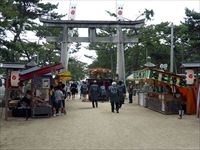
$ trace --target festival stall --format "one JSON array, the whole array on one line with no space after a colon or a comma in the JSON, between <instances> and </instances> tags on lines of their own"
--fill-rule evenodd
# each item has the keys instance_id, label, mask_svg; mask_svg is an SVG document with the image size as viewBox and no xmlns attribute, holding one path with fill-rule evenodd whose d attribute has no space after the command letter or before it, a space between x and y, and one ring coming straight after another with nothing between
<instances>
[{"instance_id":1,"label":"festival stall","mask_svg":"<svg viewBox=\"0 0 200 150\"><path fill-rule=\"evenodd\" d=\"M49 92L50 86L51 84L55 84L53 82L52 74L48 74L50 73L54 73L55 75L57 71L64 68L63 67L62 64L56 64L52 65L49 65L41 68L39 67L35 67L25 70L20 73L20 82L29 82L30 84L30 89L32 93L31 112L31 116L33 117L46 116L50 117L52 114L52 109Z\"/></svg>"},{"instance_id":2,"label":"festival stall","mask_svg":"<svg viewBox=\"0 0 200 150\"><path fill-rule=\"evenodd\" d=\"M110 86L112 82L112 71L110 69L100 68L92 68L94 69L89 69L89 79L88 77L87 81L89 85L92 84L93 81L96 80L98 85L101 85L99 84L104 83L107 89L109 85Z\"/></svg>"},{"instance_id":3,"label":"festival stall","mask_svg":"<svg viewBox=\"0 0 200 150\"><path fill-rule=\"evenodd\" d=\"M192 102L196 104L196 116L199 117L200 117L200 79L199 81L200 73L199 75L200 63L198 62L194 63L182 63L181 67L186 73L186 84L187 84L189 88L187 89L182 89L182 91L187 97L190 101L194 101L195 102ZM193 107L195 107L195 105L190 104L188 107L188 109L195 110ZM190 112L193 114L195 113L195 111Z\"/></svg>"},{"instance_id":4,"label":"festival stall","mask_svg":"<svg viewBox=\"0 0 200 150\"><path fill-rule=\"evenodd\" d=\"M90 87L90 86L93 82L95 80L99 86L104 85L106 89L107 92L108 90L108 88L111 84L113 80L112 77L112 71L110 69L100 68L92 68L94 69L89 69L89 78L85 80L87 80L88 88ZM106 97L106 100L108 100L108 97ZM102 99L100 96L99 99ZM90 101L90 96L89 99Z\"/></svg>"},{"instance_id":5,"label":"festival stall","mask_svg":"<svg viewBox=\"0 0 200 150\"><path fill-rule=\"evenodd\" d=\"M21 95L21 89L19 85L18 87L19 79L19 73L23 68L24 70L25 66L24 64L10 63L0 63L0 68L1 68L5 69L5 73L4 77L5 81L5 119L6 121L11 114L11 110L10 112L9 107L14 107L18 102Z\"/></svg>"},{"instance_id":6,"label":"festival stall","mask_svg":"<svg viewBox=\"0 0 200 150\"><path fill-rule=\"evenodd\" d=\"M192 114L196 111L195 106L195 99L194 95L190 89L186 85L186 81L184 76L179 75L164 71L160 70L147 68L147 69L136 71L128 77L128 80L135 81L139 81L140 90L139 91L138 104L162 113L167 114L171 114L178 113L179 108L181 103L186 103L186 113L188 114ZM185 93L182 91L186 90L186 92Z\"/></svg>"}]
</instances>

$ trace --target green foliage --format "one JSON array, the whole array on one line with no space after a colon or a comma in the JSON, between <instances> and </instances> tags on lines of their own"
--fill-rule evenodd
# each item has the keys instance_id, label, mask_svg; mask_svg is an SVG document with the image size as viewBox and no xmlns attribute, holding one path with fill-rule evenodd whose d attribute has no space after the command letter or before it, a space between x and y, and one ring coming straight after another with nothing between
<instances>
[{"instance_id":1,"label":"green foliage","mask_svg":"<svg viewBox=\"0 0 200 150\"><path fill-rule=\"evenodd\" d=\"M40 39L48 35L55 35L55 36L60 34L62 30L59 28L53 28L49 29L40 25L38 22L38 18L44 16L48 16L52 19L60 19L64 15L59 15L53 11L57 8L57 5L53 5L49 3L45 4L39 2L39 0L3 0L0 6L0 12L2 12L1 20L0 25L1 26L0 33L1 33L0 40L0 55L1 61L10 62L25 62L30 61L36 54L40 59L39 64L43 65L48 64L54 62L58 62L58 56L59 52L57 49L57 44L53 45L55 46L50 48L48 44L39 43ZM39 37L38 42L31 42L32 36L26 38L27 32L35 33L35 35ZM32 37L35 38L37 37Z\"/></svg>"},{"instance_id":2,"label":"green foliage","mask_svg":"<svg viewBox=\"0 0 200 150\"><path fill-rule=\"evenodd\" d=\"M86 68L86 63L81 62L74 58L70 58L69 61L69 70L72 74L72 79L77 81L81 80L85 78L87 73Z\"/></svg>"},{"instance_id":3,"label":"green foliage","mask_svg":"<svg viewBox=\"0 0 200 150\"><path fill-rule=\"evenodd\" d=\"M170 65L170 55L171 33L171 26L169 22L162 22L162 23L155 25L144 26L137 31L131 30L123 30L123 34L130 37L137 36L140 41L136 44L124 44L125 56L125 63L126 73L129 74L135 70L142 69L144 64L146 63L146 57L149 56L151 57L151 62L157 65L158 68L160 64L166 63ZM200 41L199 43L200 37L200 13L186 9L186 15L185 22L180 25L174 27L174 43L175 47L174 48L175 64L176 70L180 73L179 67L182 61L189 62L200 61ZM91 68L100 67L105 67L110 68L109 50L112 50L113 54L113 61L114 67L113 71L115 72L116 64L116 45L110 44L90 44L89 48L96 51L97 57L94 61L90 66ZM98 34L98 36L108 36L114 34L116 34L116 30L112 29L102 29ZM149 10L145 9L145 11L138 16L136 20L144 15L147 21L152 19L150 18L154 16L153 10ZM115 17L115 14L111 13L107 11L108 14Z\"/></svg>"}]
</instances>

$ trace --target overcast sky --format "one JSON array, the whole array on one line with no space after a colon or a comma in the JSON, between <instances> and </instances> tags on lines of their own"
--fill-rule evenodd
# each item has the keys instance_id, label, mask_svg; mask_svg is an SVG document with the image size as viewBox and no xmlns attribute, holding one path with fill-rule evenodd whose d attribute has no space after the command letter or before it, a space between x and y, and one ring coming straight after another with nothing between
<instances>
[{"instance_id":1,"label":"overcast sky","mask_svg":"<svg viewBox=\"0 0 200 150\"><path fill-rule=\"evenodd\" d=\"M185 13L185 9L186 7L190 9L192 9L198 12L200 12L200 0L120 0L122 1L116 0L63 0L43 0L44 3L49 2L53 4L55 4L59 3L58 8L58 12L62 14L66 14L69 12L69 8L70 4L76 4L76 20L117 20L113 17L110 17L105 11L107 10L111 12L116 13L116 4L122 4L123 6L123 16L131 20L135 20L140 13L141 12L142 12L146 9L153 9L154 13L155 13L152 21L148 22L148 24L157 24L161 22L172 22L175 24L180 24L181 21L184 21ZM94 55L96 53L86 50L84 49L86 48L82 48L79 53L75 54L76 57L84 62L90 63L93 61L85 58L84 55L90 53L90 55ZM81 35L79 36L87 36L88 31L86 30L81 30L79 34ZM64 19L68 20L68 15ZM86 46L85 42L83 45Z\"/></svg>"}]
</instances>

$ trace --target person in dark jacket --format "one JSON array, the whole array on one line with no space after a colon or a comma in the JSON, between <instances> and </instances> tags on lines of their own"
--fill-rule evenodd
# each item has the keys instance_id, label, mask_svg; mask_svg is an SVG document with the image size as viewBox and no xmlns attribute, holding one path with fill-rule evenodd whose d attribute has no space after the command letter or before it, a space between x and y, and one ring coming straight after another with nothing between
<instances>
[{"instance_id":1,"label":"person in dark jacket","mask_svg":"<svg viewBox=\"0 0 200 150\"><path fill-rule=\"evenodd\" d=\"M119 95L120 107L120 109L123 103L124 105L124 101L126 92L126 88L123 82L121 81L119 81L118 89L119 91Z\"/></svg>"},{"instance_id":2,"label":"person in dark jacket","mask_svg":"<svg viewBox=\"0 0 200 150\"><path fill-rule=\"evenodd\" d=\"M107 98L107 93L105 85L105 83L101 83L100 90L100 98L102 101L103 103Z\"/></svg>"},{"instance_id":3,"label":"person in dark jacket","mask_svg":"<svg viewBox=\"0 0 200 150\"><path fill-rule=\"evenodd\" d=\"M87 86L86 82L83 81L80 89L80 92L83 98L82 97L82 101L86 101L87 97L88 89L88 84Z\"/></svg>"},{"instance_id":4,"label":"person in dark jacket","mask_svg":"<svg viewBox=\"0 0 200 150\"><path fill-rule=\"evenodd\" d=\"M97 84L96 80L94 80L93 84L90 86L89 93L92 103L93 108L95 108L95 104L97 109L98 105L98 101L99 93L100 93L99 86Z\"/></svg>"},{"instance_id":5,"label":"person in dark jacket","mask_svg":"<svg viewBox=\"0 0 200 150\"><path fill-rule=\"evenodd\" d=\"M20 106L24 107L26 112L26 119L27 121L29 117L29 113L28 110L30 109L32 97L32 93L31 90L27 90L26 94L25 95L21 100L20 102Z\"/></svg>"},{"instance_id":6,"label":"person in dark jacket","mask_svg":"<svg viewBox=\"0 0 200 150\"><path fill-rule=\"evenodd\" d=\"M119 113L120 100L119 97L119 92L116 82L112 82L112 86L109 87L109 97L111 105L111 110L114 114L114 108L116 108L116 112Z\"/></svg>"},{"instance_id":7,"label":"person in dark jacket","mask_svg":"<svg viewBox=\"0 0 200 150\"><path fill-rule=\"evenodd\" d=\"M71 88L72 98L73 99L75 99L75 94L79 91L77 89L77 85L74 81L71 85L70 90Z\"/></svg>"},{"instance_id":8,"label":"person in dark jacket","mask_svg":"<svg viewBox=\"0 0 200 150\"><path fill-rule=\"evenodd\" d=\"M133 89L134 91L133 85L130 81L129 83L128 89L129 99L129 103L132 103L133 95L133 91L134 93Z\"/></svg>"}]
</instances>

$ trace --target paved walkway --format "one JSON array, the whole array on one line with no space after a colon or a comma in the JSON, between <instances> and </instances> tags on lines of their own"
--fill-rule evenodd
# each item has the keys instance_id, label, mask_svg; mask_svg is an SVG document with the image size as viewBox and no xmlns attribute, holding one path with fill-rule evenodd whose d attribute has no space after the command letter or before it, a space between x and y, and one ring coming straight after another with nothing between
<instances>
[{"instance_id":1,"label":"paved walkway","mask_svg":"<svg viewBox=\"0 0 200 150\"><path fill-rule=\"evenodd\" d=\"M99 103L99 108L92 108L90 102L80 102L80 100L71 100L66 102L67 108L67 114L68 115L48 118L32 118L27 121L23 118L10 118L8 122L1 120L0 147L1 150L5 149L24 150L28 149L31 150L72 150L76 149L87 150L94 150L98 149L109 150L162 150L182 150L187 149L196 150L200 150L200 121L194 116L184 116L182 120L177 119L177 115L164 115L146 108L141 107L136 104L128 104L126 100L119 114L110 112L110 102Z\"/></svg>"}]
</instances>

